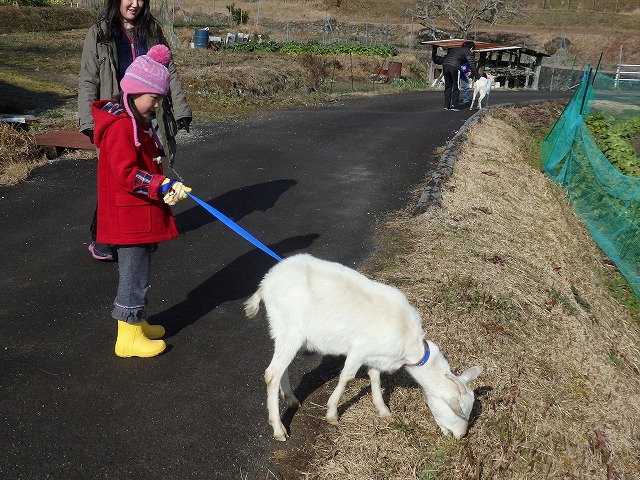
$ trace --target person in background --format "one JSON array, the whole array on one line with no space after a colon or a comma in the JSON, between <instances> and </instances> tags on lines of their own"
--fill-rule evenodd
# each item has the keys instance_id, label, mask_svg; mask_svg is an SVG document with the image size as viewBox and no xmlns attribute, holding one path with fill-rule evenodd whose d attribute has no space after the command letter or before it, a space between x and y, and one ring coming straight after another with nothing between
<instances>
[{"instance_id":1,"label":"person in background","mask_svg":"<svg viewBox=\"0 0 640 480\"><path fill-rule=\"evenodd\" d=\"M159 23L150 12L149 0L107 0L106 6L97 23L89 29L84 42L79 76L78 105L79 114L78 129L94 143L94 121L92 115L92 103L101 99L112 99L120 92L120 82L130 64L138 57L147 53L152 46L159 44L168 45ZM179 128L188 131L192 118L192 112L188 105L181 83L172 59L167 66L170 76L170 88L162 103L157 110L154 125L158 130L164 146L163 156L169 158L169 166L173 166L176 149L175 137ZM97 242L96 237L98 207L96 208L91 226L91 242L88 248L94 258L105 261L114 261L116 258L110 246Z\"/></svg>"},{"instance_id":2,"label":"person in background","mask_svg":"<svg viewBox=\"0 0 640 480\"><path fill-rule=\"evenodd\" d=\"M170 49L160 43L132 62L121 79L121 92L112 100L100 100L92 104L95 144L99 148L98 165L98 218L97 240L102 244L111 244L118 255L119 281L111 316L119 322L114 354L120 357L152 357L164 352L166 345L162 338L166 332L163 326L147 324L145 309L147 291L149 287L151 255L157 243L175 238L178 234L170 206L185 198L191 189L165 176L160 158L163 145L151 121L169 89L170 73L165 66L171 59Z\"/></svg>"},{"instance_id":3,"label":"person in background","mask_svg":"<svg viewBox=\"0 0 640 480\"><path fill-rule=\"evenodd\" d=\"M470 74L476 79L480 78L473 53L475 47L475 43L470 41L465 41L461 47L450 49L442 61L444 79L445 81L445 88L444 92L445 98L445 104L444 109L447 110L459 111L455 102L458 94L458 76L459 70L463 64L467 64L470 70Z\"/></svg>"}]
</instances>

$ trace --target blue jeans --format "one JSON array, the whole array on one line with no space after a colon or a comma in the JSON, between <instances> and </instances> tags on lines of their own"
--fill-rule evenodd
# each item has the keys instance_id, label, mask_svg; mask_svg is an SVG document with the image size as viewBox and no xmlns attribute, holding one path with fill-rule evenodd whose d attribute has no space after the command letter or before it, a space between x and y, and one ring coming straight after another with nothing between
<instances>
[{"instance_id":1,"label":"blue jeans","mask_svg":"<svg viewBox=\"0 0 640 480\"><path fill-rule=\"evenodd\" d=\"M140 245L113 246L117 250L119 271L119 279L118 288L111 315L115 319L124 321L128 323L139 323L147 319L145 310L146 300L146 294L149 287L149 278L152 244L142 244Z\"/></svg>"},{"instance_id":2,"label":"blue jeans","mask_svg":"<svg viewBox=\"0 0 640 480\"><path fill-rule=\"evenodd\" d=\"M470 103L470 89L469 80L466 76L461 74L460 79L461 87L462 85L463 101L465 103Z\"/></svg>"}]
</instances>

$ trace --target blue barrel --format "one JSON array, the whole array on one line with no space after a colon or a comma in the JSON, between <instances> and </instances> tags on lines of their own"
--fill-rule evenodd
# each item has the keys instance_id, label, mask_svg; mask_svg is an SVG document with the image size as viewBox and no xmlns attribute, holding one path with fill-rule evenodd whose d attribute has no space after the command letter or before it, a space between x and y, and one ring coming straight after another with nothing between
<instances>
[{"instance_id":1,"label":"blue barrel","mask_svg":"<svg viewBox=\"0 0 640 480\"><path fill-rule=\"evenodd\" d=\"M205 49L208 48L209 40L209 30L200 29L195 31L194 42L194 48L201 48Z\"/></svg>"}]
</instances>

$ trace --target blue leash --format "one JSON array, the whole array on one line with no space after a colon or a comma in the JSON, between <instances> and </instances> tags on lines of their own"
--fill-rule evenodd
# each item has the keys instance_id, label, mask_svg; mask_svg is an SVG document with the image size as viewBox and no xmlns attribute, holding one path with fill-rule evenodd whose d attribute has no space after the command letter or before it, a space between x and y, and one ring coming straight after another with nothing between
<instances>
[{"instance_id":1,"label":"blue leash","mask_svg":"<svg viewBox=\"0 0 640 480\"><path fill-rule=\"evenodd\" d=\"M282 258L253 236L241 227L219 211L195 196L190 193L186 194L220 221L239 235L278 261L282 261Z\"/></svg>"}]
</instances>

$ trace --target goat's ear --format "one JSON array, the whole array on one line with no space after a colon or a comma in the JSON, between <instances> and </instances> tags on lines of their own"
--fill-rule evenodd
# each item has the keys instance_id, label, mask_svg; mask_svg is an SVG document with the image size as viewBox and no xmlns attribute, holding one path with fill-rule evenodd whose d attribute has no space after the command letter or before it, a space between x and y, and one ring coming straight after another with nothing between
<instances>
[{"instance_id":1,"label":"goat's ear","mask_svg":"<svg viewBox=\"0 0 640 480\"><path fill-rule=\"evenodd\" d=\"M462 373L459 377L465 384L467 384L472 381L476 378L481 374L483 370L483 366L475 366L468 369Z\"/></svg>"},{"instance_id":2,"label":"goat's ear","mask_svg":"<svg viewBox=\"0 0 640 480\"><path fill-rule=\"evenodd\" d=\"M457 398L451 398L446 402L449 407L453 412L454 413L461 418L466 420L465 414L464 413L459 403Z\"/></svg>"}]
</instances>

